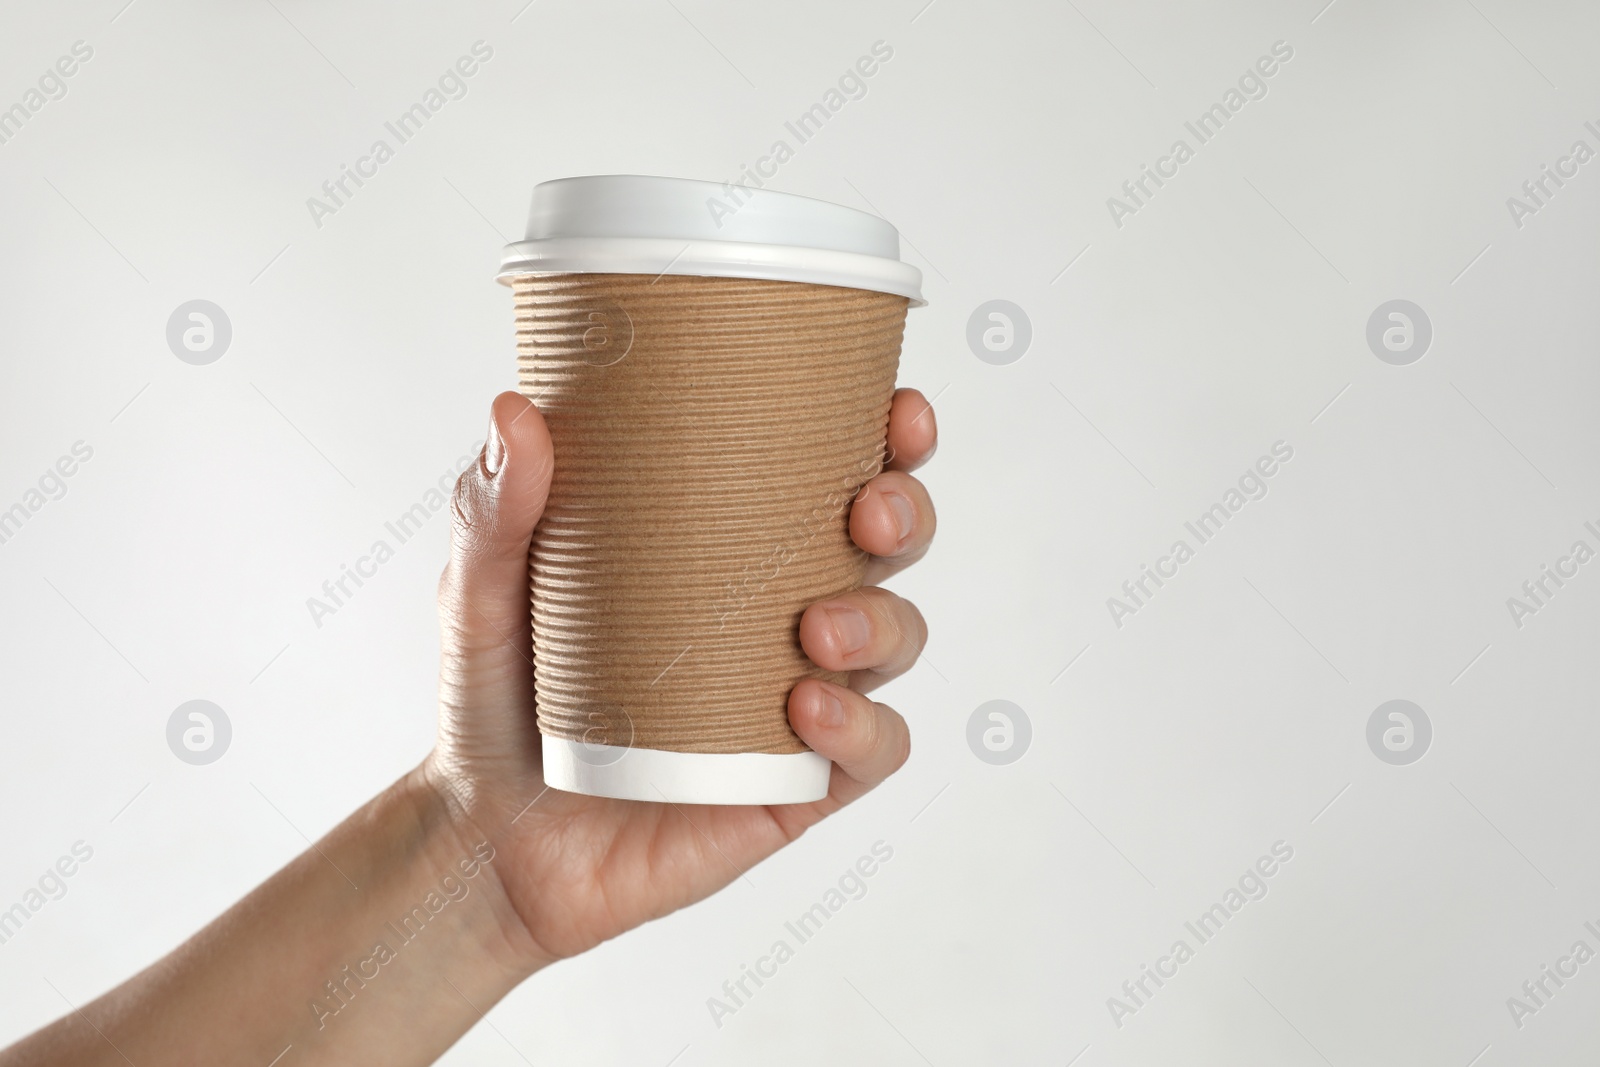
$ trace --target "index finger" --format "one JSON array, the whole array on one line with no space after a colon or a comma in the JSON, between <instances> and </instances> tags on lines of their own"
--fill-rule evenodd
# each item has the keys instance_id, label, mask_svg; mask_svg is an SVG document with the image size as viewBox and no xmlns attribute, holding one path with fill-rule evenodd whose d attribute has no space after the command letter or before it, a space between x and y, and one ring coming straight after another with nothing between
<instances>
[{"instance_id":1,"label":"index finger","mask_svg":"<svg viewBox=\"0 0 1600 1067\"><path fill-rule=\"evenodd\" d=\"M918 389L902 388L895 391L890 410L887 438L888 444L885 470L912 471L932 457L937 445L937 429L935 415L931 404Z\"/></svg>"}]
</instances>

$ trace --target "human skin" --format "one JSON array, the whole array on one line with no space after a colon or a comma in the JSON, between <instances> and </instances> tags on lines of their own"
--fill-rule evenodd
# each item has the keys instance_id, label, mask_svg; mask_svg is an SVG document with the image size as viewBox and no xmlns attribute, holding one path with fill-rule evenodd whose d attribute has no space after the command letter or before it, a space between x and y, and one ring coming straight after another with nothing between
<instances>
[{"instance_id":1,"label":"human skin","mask_svg":"<svg viewBox=\"0 0 1600 1067\"><path fill-rule=\"evenodd\" d=\"M653 804L582 796L545 788L535 716L526 571L530 536L543 510L555 459L544 420L531 402L511 392L495 398L484 452L455 487L451 557L439 587L442 645L439 733L434 750L415 768L166 957L91 1003L84 1004L0 1054L0 1065L284 1064L401 1065L431 1063L517 985L538 970L707 896L895 772L909 756L909 729L899 714L865 694L914 665L927 638L922 616L912 604L874 584L923 556L934 533L935 515L925 487L908 473L931 455L937 439L932 409L919 392L896 392L888 428L890 460L853 501L848 524L854 541L872 555L866 588L808 607L799 623L800 644L815 664L850 674L848 688L809 678L795 687L788 701L789 722L805 743L834 762L828 797L815 803L766 806Z\"/></svg>"}]
</instances>

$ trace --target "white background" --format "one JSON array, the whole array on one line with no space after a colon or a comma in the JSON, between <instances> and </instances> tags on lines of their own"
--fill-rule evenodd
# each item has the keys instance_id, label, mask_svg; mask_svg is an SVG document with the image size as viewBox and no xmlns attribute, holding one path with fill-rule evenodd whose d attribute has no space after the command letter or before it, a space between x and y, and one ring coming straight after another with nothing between
<instances>
[{"instance_id":1,"label":"white background","mask_svg":"<svg viewBox=\"0 0 1600 1067\"><path fill-rule=\"evenodd\" d=\"M424 755L432 739L437 642L432 598L448 531L439 517L319 630L304 604L482 436L489 398L514 382L510 294L491 280L501 244L518 236L534 182L584 172L733 178L880 39L894 55L771 185L879 212L900 228L931 303L910 316L902 378L936 398L943 444L925 474L941 512L935 550L894 587L919 602L933 629L924 664L885 693L913 724L912 762L883 788L710 900L536 976L445 1058L450 1063L977 1063L1572 1064L1593 1061L1600 963L1590 963L1519 1030L1505 1000L1600 922L1594 648L1600 563L1587 566L1518 629L1505 602L1600 519L1595 400L1597 161L1517 227L1505 202L1600 120L1596 9L1553 0L973 3L747 5L690 0L310 4L304 0L98 0L9 6L0 35L0 108L16 102L79 39L95 54L0 153L0 509L14 504L79 439L94 456L0 551L5 717L0 763L0 909L81 838L95 855L0 953L0 1043L106 990L193 932ZM707 1001L880 839L894 859L737 1014L714 1025ZM1105 603L1280 439L1295 456L1137 615L1115 626ZM481 39L494 57L338 214L315 225L305 203ZM1280 839L1295 856L1155 997L1118 1027L1106 1003ZM1136 214L1115 225L1106 203L1279 40L1294 58ZM167 750L167 716L196 697L224 707L235 735L219 763L189 767ZM965 741L968 716L989 699L1014 700L1032 720L1032 747L1009 767L980 762ZM1367 717L1395 697L1424 707L1435 737L1419 763L1391 767L1368 750ZM214 365L188 366L167 349L167 316L196 297L225 308L235 337ZM1368 315L1396 297L1425 309L1435 337L1420 362L1392 367L1367 348ZM1034 340L1020 362L993 367L967 347L968 316L996 297L1026 309Z\"/></svg>"}]
</instances>

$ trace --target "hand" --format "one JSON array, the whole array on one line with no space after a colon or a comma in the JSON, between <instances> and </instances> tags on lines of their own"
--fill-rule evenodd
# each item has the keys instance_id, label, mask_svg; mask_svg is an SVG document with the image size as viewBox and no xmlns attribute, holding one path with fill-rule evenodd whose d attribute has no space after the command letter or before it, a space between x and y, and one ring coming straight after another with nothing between
<instances>
[{"instance_id":1,"label":"hand","mask_svg":"<svg viewBox=\"0 0 1600 1067\"><path fill-rule=\"evenodd\" d=\"M794 688L788 702L789 723L801 739L834 763L828 797L814 803L764 806L654 804L583 796L545 788L535 714L527 563L530 539L546 502L554 460L549 433L534 404L512 392L495 398L484 455L459 481L453 503L454 529L451 559L439 586L443 645L440 738L416 779L444 799L465 849L486 839L495 851L492 869L503 889L508 943L530 969L583 951L635 926L702 899L894 773L910 754L908 726L899 714L863 695L913 666L926 640L925 622L913 604L873 585L923 556L935 531L935 514L925 487L908 473L933 453L937 435L931 406L916 390L899 390L888 419L889 463L855 498L848 521L853 541L872 555L865 588L809 607L798 625L802 648L819 667L849 673L849 688L807 678Z\"/></svg>"}]
</instances>

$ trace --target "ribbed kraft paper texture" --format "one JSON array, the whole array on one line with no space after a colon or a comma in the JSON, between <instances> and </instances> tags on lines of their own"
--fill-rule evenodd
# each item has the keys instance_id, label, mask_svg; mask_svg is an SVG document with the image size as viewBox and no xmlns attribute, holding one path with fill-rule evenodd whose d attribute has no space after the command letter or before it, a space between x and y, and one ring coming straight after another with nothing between
<instances>
[{"instance_id":1,"label":"ribbed kraft paper texture","mask_svg":"<svg viewBox=\"0 0 1600 1067\"><path fill-rule=\"evenodd\" d=\"M805 751L787 721L787 692L805 676L846 681L809 663L797 641L798 621L807 605L860 586L867 558L847 535L849 505L862 484L881 469L908 300L890 294L800 283L677 275L565 274L514 278L520 391L540 406L554 439L555 471L547 510L534 535L530 558L538 724L544 734L597 744L708 753Z\"/></svg>"}]
</instances>

